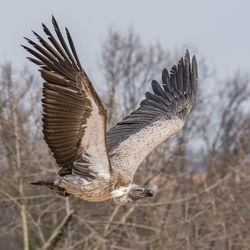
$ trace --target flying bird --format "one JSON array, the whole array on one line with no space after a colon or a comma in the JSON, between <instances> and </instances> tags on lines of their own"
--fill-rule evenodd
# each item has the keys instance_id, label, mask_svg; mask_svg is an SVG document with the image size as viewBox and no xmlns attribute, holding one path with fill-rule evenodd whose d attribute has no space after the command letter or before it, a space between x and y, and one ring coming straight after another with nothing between
<instances>
[{"instance_id":1,"label":"flying bird","mask_svg":"<svg viewBox=\"0 0 250 250\"><path fill-rule=\"evenodd\" d=\"M43 104L43 130L44 138L54 157L59 167L59 178L53 180L33 182L34 185L45 185L54 190L61 196L65 197L71 194L88 201L97 202L113 199L120 205L125 205L146 197L153 197L153 192L147 188L141 187L133 183L133 177L137 169L148 154L161 143L182 129L196 100L198 75L195 56L190 60L189 52L186 51L185 57L172 67L169 74L167 69L162 70L162 85L153 79L152 84L152 92L145 92L145 99L141 101L138 108L106 132L107 110L82 67L69 31L66 27L67 43L65 40L54 17L51 18L56 35L55 37L47 26L42 24L43 29L49 41L47 41L37 33L33 32L40 43L37 43L29 39L25 38L32 48L22 45L33 57L26 57L32 62L39 66L41 75L44 80L42 106Z\"/></svg>"}]
</instances>

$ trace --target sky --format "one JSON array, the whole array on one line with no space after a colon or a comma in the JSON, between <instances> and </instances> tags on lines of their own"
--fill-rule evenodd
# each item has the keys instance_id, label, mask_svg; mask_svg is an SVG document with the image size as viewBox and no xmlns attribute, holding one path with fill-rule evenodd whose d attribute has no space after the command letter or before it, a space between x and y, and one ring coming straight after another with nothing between
<instances>
[{"instance_id":1,"label":"sky","mask_svg":"<svg viewBox=\"0 0 250 250\"><path fill-rule=\"evenodd\" d=\"M106 35L109 28L124 31L131 27L140 35L142 41L149 44L159 42L163 48L175 49L184 45L191 48L191 54L195 53L199 62L199 57L206 57L208 65L215 69L220 78L228 78L239 70L250 73L250 65L249 61L250 51L250 1L246 0L177 0L122 0L107 0L103 1L91 0L87 1L83 0L45 0L41 1L29 0L10 0L1 2L0 17L1 39L0 64L11 61L16 69L22 68L25 64L32 68L25 58L27 54L19 45L25 43L22 36L33 37L31 29L42 33L41 25L42 21L51 28L51 15L53 14L61 27L67 26L70 30L77 48L78 54L87 72L98 71L98 60L100 60L100 46Z\"/></svg>"}]
</instances>

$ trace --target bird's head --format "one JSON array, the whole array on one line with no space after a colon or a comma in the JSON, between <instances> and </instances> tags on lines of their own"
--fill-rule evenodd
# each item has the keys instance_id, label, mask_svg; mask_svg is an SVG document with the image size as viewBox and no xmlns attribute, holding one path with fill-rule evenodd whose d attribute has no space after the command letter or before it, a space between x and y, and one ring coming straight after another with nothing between
<instances>
[{"instance_id":1,"label":"bird's head","mask_svg":"<svg viewBox=\"0 0 250 250\"><path fill-rule=\"evenodd\" d=\"M139 186L134 184L133 184L126 187L120 187L120 188L113 191L112 194L112 198L114 198L115 202L119 204L120 205L126 205L130 203L134 202L140 199L148 197L153 197L153 192L150 190Z\"/></svg>"}]
</instances>

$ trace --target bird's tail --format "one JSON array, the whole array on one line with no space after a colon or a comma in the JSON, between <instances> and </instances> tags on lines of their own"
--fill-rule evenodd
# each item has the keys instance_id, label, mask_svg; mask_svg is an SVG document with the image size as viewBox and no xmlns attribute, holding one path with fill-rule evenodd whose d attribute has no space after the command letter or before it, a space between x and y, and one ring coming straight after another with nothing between
<instances>
[{"instance_id":1,"label":"bird's tail","mask_svg":"<svg viewBox=\"0 0 250 250\"><path fill-rule=\"evenodd\" d=\"M47 186L53 189L54 189L54 184L55 180L53 179L54 180L49 180L43 181L33 182L29 184L36 185L42 185Z\"/></svg>"},{"instance_id":2,"label":"bird's tail","mask_svg":"<svg viewBox=\"0 0 250 250\"><path fill-rule=\"evenodd\" d=\"M35 185L39 185L46 186L53 190L55 190L57 194L63 197L66 197L70 195L71 194L67 193L65 189L54 184L55 182L54 178L53 180L40 181L31 183L29 184Z\"/></svg>"}]
</instances>

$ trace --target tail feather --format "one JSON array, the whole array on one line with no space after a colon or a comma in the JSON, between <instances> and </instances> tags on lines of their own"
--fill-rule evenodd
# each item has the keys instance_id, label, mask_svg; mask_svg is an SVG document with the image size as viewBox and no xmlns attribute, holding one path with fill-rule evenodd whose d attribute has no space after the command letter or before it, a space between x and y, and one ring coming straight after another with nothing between
<instances>
[{"instance_id":1,"label":"tail feather","mask_svg":"<svg viewBox=\"0 0 250 250\"><path fill-rule=\"evenodd\" d=\"M43 185L50 186L54 186L54 181L56 180L52 179L54 180L49 180L43 181L33 182L29 184L36 185Z\"/></svg>"},{"instance_id":2,"label":"tail feather","mask_svg":"<svg viewBox=\"0 0 250 250\"><path fill-rule=\"evenodd\" d=\"M52 180L40 181L30 183L30 184L35 185L41 185L46 186L53 190L55 190L58 195L64 197L68 197L70 194L66 192L67 191L63 188L56 185L54 185L55 180L53 178Z\"/></svg>"}]
</instances>

